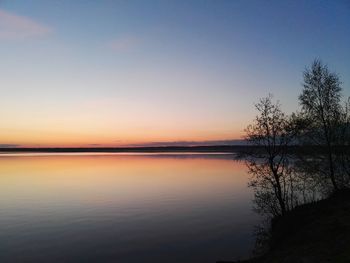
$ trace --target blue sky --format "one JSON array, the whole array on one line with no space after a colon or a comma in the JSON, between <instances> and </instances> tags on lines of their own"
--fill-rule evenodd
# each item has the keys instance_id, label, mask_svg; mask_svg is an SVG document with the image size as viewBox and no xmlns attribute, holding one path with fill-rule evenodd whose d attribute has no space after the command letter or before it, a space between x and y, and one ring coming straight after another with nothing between
<instances>
[{"instance_id":1,"label":"blue sky","mask_svg":"<svg viewBox=\"0 0 350 263\"><path fill-rule=\"evenodd\" d=\"M227 140L240 138L243 130L255 114L253 104L258 98L271 93L282 103L283 109L290 113L298 108L297 97L301 90L302 72L315 58L320 58L339 74L343 82L344 95L350 96L350 1L38 1L11 1L0 1L0 29L2 92L0 109L3 115L0 136L0 144L54 145L81 145L89 143L105 145L167 141Z\"/></svg>"}]
</instances>

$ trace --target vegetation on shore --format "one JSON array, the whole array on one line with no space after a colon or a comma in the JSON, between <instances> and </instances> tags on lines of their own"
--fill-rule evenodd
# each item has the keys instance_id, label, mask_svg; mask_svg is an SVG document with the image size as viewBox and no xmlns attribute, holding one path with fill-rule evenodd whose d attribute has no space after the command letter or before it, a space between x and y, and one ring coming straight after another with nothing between
<instances>
[{"instance_id":1,"label":"vegetation on shore","mask_svg":"<svg viewBox=\"0 0 350 263\"><path fill-rule=\"evenodd\" d=\"M278 102L273 102L272 96L261 99L256 105L258 114L253 122L246 128L246 139L253 145L257 147L246 153L245 160L252 178L249 184L254 190L254 209L265 217L268 223L265 227L258 228L255 252L256 257L245 262L350 262L350 133L350 99L342 101L342 91L340 79L337 74L329 71L327 66L315 59L310 68L305 69L304 76L303 89L299 97L300 110L290 115L284 114ZM289 151L296 145L314 147L314 151L307 154Z\"/></svg>"}]
</instances>

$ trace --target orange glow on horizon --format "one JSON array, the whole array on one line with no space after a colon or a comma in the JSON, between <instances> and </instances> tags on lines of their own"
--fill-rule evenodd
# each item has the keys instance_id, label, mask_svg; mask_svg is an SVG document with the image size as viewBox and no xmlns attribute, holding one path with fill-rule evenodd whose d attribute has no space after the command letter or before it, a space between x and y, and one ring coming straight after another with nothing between
<instances>
[{"instance_id":1,"label":"orange glow on horizon","mask_svg":"<svg viewBox=\"0 0 350 263\"><path fill-rule=\"evenodd\" d=\"M139 132L135 132L123 134L114 133L111 131L105 132L105 134L95 134L71 132L35 131L5 131L0 132L0 144L6 145L16 145L24 147L116 147L145 145L149 145L153 143L158 143L171 144L177 142L184 142L186 145L192 142L205 144L206 142L219 141L240 140L243 136L242 132L231 133L227 132L214 132L210 133L198 132L186 133L178 131L176 132L170 132L170 131L162 133L150 132L145 131L143 135Z\"/></svg>"}]
</instances>

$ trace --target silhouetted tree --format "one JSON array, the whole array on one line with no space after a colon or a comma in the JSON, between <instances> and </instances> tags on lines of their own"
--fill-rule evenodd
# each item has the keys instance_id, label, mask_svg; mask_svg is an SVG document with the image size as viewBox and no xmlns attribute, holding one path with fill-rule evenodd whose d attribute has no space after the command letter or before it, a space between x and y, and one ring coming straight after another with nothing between
<instances>
[{"instance_id":1,"label":"silhouetted tree","mask_svg":"<svg viewBox=\"0 0 350 263\"><path fill-rule=\"evenodd\" d=\"M338 130L341 124L342 110L341 103L341 83L336 73L331 73L326 65L323 65L321 61L315 59L310 68L305 69L304 78L303 89L299 99L302 110L301 114L304 124L302 128L301 139L310 144L324 147L326 154L326 158L322 162L327 162L327 174L332 184L335 191L339 189L339 187L336 176L335 158L336 156L336 145L339 140L339 134Z\"/></svg>"},{"instance_id":2,"label":"silhouetted tree","mask_svg":"<svg viewBox=\"0 0 350 263\"><path fill-rule=\"evenodd\" d=\"M254 146L252 151L248 153L247 164L249 171L253 176L249 185L255 189L255 201L258 212L267 213L274 215L282 215L293 206L293 185L291 184L291 172L289 168L289 161L287 155L288 146L293 142L293 130L290 125L289 118L281 111L280 104L272 102L272 95L261 99L255 106L259 113L256 117L253 123L246 128L246 139Z\"/></svg>"},{"instance_id":3,"label":"silhouetted tree","mask_svg":"<svg viewBox=\"0 0 350 263\"><path fill-rule=\"evenodd\" d=\"M337 152L337 158L336 162L339 167L340 172L343 176L342 180L343 186L350 186L350 97L342 108L341 116L341 120L340 124L338 128L338 146L339 148Z\"/></svg>"},{"instance_id":4,"label":"silhouetted tree","mask_svg":"<svg viewBox=\"0 0 350 263\"><path fill-rule=\"evenodd\" d=\"M249 172L252 176L249 184L254 190L254 201L256 211L264 215L283 216L286 212L303 203L309 203L324 198L330 191L337 191L345 186L350 186L350 97L343 107L341 100L341 83L338 76L334 73L329 72L328 68L316 59L309 68L305 70L304 75L303 91L299 98L302 108L300 112L294 113L288 116L283 113L279 103L274 103L271 96L261 99L255 106L258 113L252 124L246 128L246 140L250 142L249 152L244 155ZM256 230L257 237L256 252L264 252L268 246L271 232L271 224L266 224Z\"/></svg>"}]
</instances>

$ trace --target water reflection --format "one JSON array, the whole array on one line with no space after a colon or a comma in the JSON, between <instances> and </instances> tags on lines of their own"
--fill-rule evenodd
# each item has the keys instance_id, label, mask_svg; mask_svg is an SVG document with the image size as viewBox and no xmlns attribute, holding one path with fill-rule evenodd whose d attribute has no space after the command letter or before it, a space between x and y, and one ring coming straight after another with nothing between
<instances>
[{"instance_id":1,"label":"water reflection","mask_svg":"<svg viewBox=\"0 0 350 263\"><path fill-rule=\"evenodd\" d=\"M237 259L247 257L253 247L254 239L251 232L259 219L251 208L252 191L247 188L248 176L245 164L233 160L231 155L181 155L177 154L157 155L146 155L97 154L93 155L76 155L0 156L0 250L0 262L136 262L214 262L219 259Z\"/></svg>"}]
</instances>

